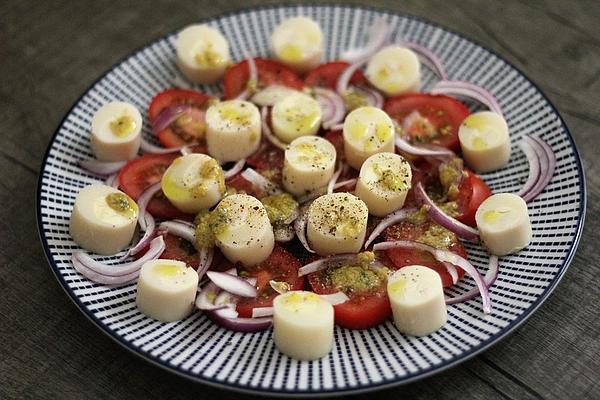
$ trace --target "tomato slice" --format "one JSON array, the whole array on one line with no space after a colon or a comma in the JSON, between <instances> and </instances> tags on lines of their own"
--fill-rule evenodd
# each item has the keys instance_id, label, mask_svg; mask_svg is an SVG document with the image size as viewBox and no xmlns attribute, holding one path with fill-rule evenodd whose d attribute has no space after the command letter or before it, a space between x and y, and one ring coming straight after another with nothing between
<instances>
[{"instance_id":1,"label":"tomato slice","mask_svg":"<svg viewBox=\"0 0 600 400\"><path fill-rule=\"evenodd\" d=\"M463 180L459 188L459 196L456 201L457 201L459 211L461 211L461 215L457 217L458 220L466 224L474 227L476 226L475 215L478 208L483 201L493 194L487 184L476 174L466 169L467 175Z\"/></svg>"},{"instance_id":2,"label":"tomato slice","mask_svg":"<svg viewBox=\"0 0 600 400\"><path fill-rule=\"evenodd\" d=\"M238 267L238 275L248 277L252 276L257 278L258 297L254 298L241 298L237 304L236 309L240 317L251 317L253 308L258 307L268 307L272 306L273 299L279 294L271 288L269 281L272 280L280 282L287 282L290 286L290 290L302 290L305 284L304 277L298 277L298 270L302 265L299 260L286 250L279 245L275 245L274 249L270 256L265 261L258 265L250 267Z\"/></svg>"},{"instance_id":3,"label":"tomato slice","mask_svg":"<svg viewBox=\"0 0 600 400\"><path fill-rule=\"evenodd\" d=\"M258 78L258 86L262 87L274 84L284 85L298 90L302 89L303 85L302 81L294 71L275 61L259 58L254 59L257 68ZM244 60L230 67L226 70L223 81L224 89L224 97L228 99L234 98L245 90L250 74L247 60Z\"/></svg>"},{"instance_id":4,"label":"tomato slice","mask_svg":"<svg viewBox=\"0 0 600 400\"><path fill-rule=\"evenodd\" d=\"M262 150L255 153L246 159L247 163L256 170L270 180L280 186L282 182L282 172L284 161L284 152L280 149L270 145Z\"/></svg>"},{"instance_id":5,"label":"tomato slice","mask_svg":"<svg viewBox=\"0 0 600 400\"><path fill-rule=\"evenodd\" d=\"M389 98L384 105L384 111L401 125L402 129L411 136L414 142L437 145L457 151L459 150L458 130L460 125L469 114L467 107L456 99L443 95L435 95L424 93L412 93Z\"/></svg>"},{"instance_id":6,"label":"tomato slice","mask_svg":"<svg viewBox=\"0 0 600 400\"><path fill-rule=\"evenodd\" d=\"M422 265L430 268L436 271L441 277L443 286L447 287L453 284L451 275L447 271L445 266L439 262L428 252L415 249L391 249L386 251L387 255L393 263L395 267L400 268L411 265ZM402 240L415 241L422 241L420 238L434 227L440 226L429 220L419 224L412 223L411 221L405 220L386 229L384 233L385 240L390 241ZM459 255L464 258L468 258L466 250L458 238L453 234L449 233L450 237L447 249ZM464 276L464 270L456 266L459 280Z\"/></svg>"},{"instance_id":7,"label":"tomato slice","mask_svg":"<svg viewBox=\"0 0 600 400\"><path fill-rule=\"evenodd\" d=\"M304 80L305 86L312 87L316 86L329 88L335 90L337 85L338 78L350 64L343 61L333 61L327 63L321 64L314 68L313 70L309 71ZM357 70L353 74L350 80L350 84L359 86L366 85L366 78L361 70Z\"/></svg>"},{"instance_id":8,"label":"tomato slice","mask_svg":"<svg viewBox=\"0 0 600 400\"><path fill-rule=\"evenodd\" d=\"M151 101L148 112L149 118L152 124L161 112L167 107L182 104L187 104L193 107L190 113L186 114L185 118L181 117L169 126L158 133L158 138L164 147L179 147L192 142L197 142L203 138L204 132L204 111L207 105L207 101L211 97L197 91L185 89L174 88L158 93Z\"/></svg>"},{"instance_id":9,"label":"tomato slice","mask_svg":"<svg viewBox=\"0 0 600 400\"><path fill-rule=\"evenodd\" d=\"M159 258L164 259L168 259L182 261L192 268L197 269L199 264L199 259L198 252L193 245L193 244L186 240L174 235L166 234L164 238L166 248Z\"/></svg>"},{"instance_id":10,"label":"tomato slice","mask_svg":"<svg viewBox=\"0 0 600 400\"><path fill-rule=\"evenodd\" d=\"M391 317L391 308L387 294L387 284L384 280L378 287L370 291L366 292L346 293L349 297L348 301L334 306L334 313L335 323L340 326L351 329L366 329L378 325ZM328 274L328 268L308 275L309 282L314 292L318 294L329 294L339 291L332 284Z\"/></svg>"},{"instance_id":11,"label":"tomato slice","mask_svg":"<svg viewBox=\"0 0 600 400\"><path fill-rule=\"evenodd\" d=\"M119 174L119 188L135 200L150 186L160 181L164 173L173 160L180 156L178 152L169 154L146 154L132 160L128 161ZM152 198L147 207L148 212L155 217L169 219L178 218L189 219L190 215L182 212L172 205L161 191Z\"/></svg>"}]
</instances>

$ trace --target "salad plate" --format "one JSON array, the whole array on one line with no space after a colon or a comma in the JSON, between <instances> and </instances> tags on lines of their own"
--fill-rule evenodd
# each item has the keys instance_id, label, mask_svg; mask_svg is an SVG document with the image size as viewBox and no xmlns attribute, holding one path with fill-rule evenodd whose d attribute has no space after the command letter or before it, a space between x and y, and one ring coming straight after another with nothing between
<instances>
[{"instance_id":1,"label":"salad plate","mask_svg":"<svg viewBox=\"0 0 600 400\"><path fill-rule=\"evenodd\" d=\"M499 277L489 291L493 309L491 314L482 314L480 298L448 306L448 323L436 333L422 337L405 336L396 330L391 321L367 330L352 330L336 327L334 348L328 356L315 361L297 361L278 352L272 340L272 330L253 333L228 331L216 325L198 311L181 321L170 323L157 322L141 314L135 305L136 283L116 287L94 284L76 271L71 262L71 254L79 248L69 236L69 218L78 190L100 179L78 167L77 161L91 157L89 128L94 112L104 103L115 100L128 102L145 111L153 95L167 88L189 84L179 76L175 58L175 32L163 37L132 53L104 74L83 93L59 125L48 147L40 173L37 205L39 233L50 265L60 284L79 309L101 330L130 351L163 368L198 382L235 390L272 395L330 395L372 390L406 383L435 373L464 361L500 340L526 320L545 300L560 281L573 257L583 228L586 202L585 178L580 157L567 127L555 108L533 82L504 59L472 41L444 28L414 17L365 7L312 5L308 6L276 6L238 11L203 21L221 31L229 41L233 60L242 60L246 51L258 56L269 56L269 34L283 18L300 15L312 17L323 28L325 48L323 61L337 59L343 50L363 46L367 40L366 30L376 18L384 18L392 28L391 42L411 41L431 49L444 63L450 79L472 82L485 88L497 98L508 124L511 138L512 155L508 166L481 176L494 192L517 192L526 180L529 172L527 158L517 147L522 138L537 135L550 145L556 156L556 169L552 180L543 193L528 205L533 231L532 243L519 253L501 258ZM470 261L485 273L488 255L479 245L466 244ZM472 279L466 278L448 291L448 295L460 295L475 286ZM424 68L423 89L430 87L438 80L433 71ZM220 85L190 85L209 94L220 95ZM99 258L106 262L118 263L118 256ZM150 127L146 121L142 133L150 137ZM479 109L475 103L467 103L472 110Z\"/></svg>"}]
</instances>

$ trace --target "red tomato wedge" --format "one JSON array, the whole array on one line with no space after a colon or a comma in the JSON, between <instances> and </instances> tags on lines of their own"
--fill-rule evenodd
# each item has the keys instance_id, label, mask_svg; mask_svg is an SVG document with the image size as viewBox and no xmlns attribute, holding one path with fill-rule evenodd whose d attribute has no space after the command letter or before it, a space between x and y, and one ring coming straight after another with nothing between
<instances>
[{"instance_id":1,"label":"red tomato wedge","mask_svg":"<svg viewBox=\"0 0 600 400\"><path fill-rule=\"evenodd\" d=\"M393 263L395 267L400 268L411 265L422 265L435 270L441 277L443 286L447 287L453 284L451 275L447 271L446 267L438 261L429 252L413 249L391 249L386 251L387 255ZM429 232L434 232L430 229L442 228L434 222L427 220L419 225L406 220L387 228L384 232L385 241L407 240L410 241L422 241L421 238ZM447 249L459 255L464 258L468 258L466 250L458 238L448 230L447 235L446 243L449 243ZM459 280L464 276L464 272L461 268L456 267Z\"/></svg>"},{"instance_id":2,"label":"red tomato wedge","mask_svg":"<svg viewBox=\"0 0 600 400\"><path fill-rule=\"evenodd\" d=\"M282 172L284 161L284 151L271 145L270 145L253 154L246 160L248 165L249 165L275 183L280 185L282 181Z\"/></svg>"},{"instance_id":3,"label":"red tomato wedge","mask_svg":"<svg viewBox=\"0 0 600 400\"><path fill-rule=\"evenodd\" d=\"M391 315L391 308L387 294L387 283L383 280L380 286L370 291L351 293L346 293L350 299L344 303L340 304L334 306L334 313L335 323L340 326L351 329L366 329L378 325L388 319ZM339 291L332 284L328 274L328 268L308 275L310 285L315 293L320 294L330 294Z\"/></svg>"},{"instance_id":4,"label":"red tomato wedge","mask_svg":"<svg viewBox=\"0 0 600 400\"><path fill-rule=\"evenodd\" d=\"M397 96L387 99L384 105L384 111L393 119L399 123L405 133L409 134L415 143L420 143L437 145L457 151L460 149L458 135L459 126L469 114L467 107L459 101L451 97L443 95L435 95L424 93L415 93Z\"/></svg>"},{"instance_id":5,"label":"red tomato wedge","mask_svg":"<svg viewBox=\"0 0 600 400\"><path fill-rule=\"evenodd\" d=\"M350 64L343 61L333 61L328 63L320 64L312 70L308 72L304 80L305 86L312 87L326 87L335 90L337 85L338 78ZM366 78L361 70L357 70L353 74L350 80L350 85L366 85Z\"/></svg>"},{"instance_id":6,"label":"red tomato wedge","mask_svg":"<svg viewBox=\"0 0 600 400\"><path fill-rule=\"evenodd\" d=\"M202 93L193 90L173 88L175 89L168 89L156 95L150 102L148 113L151 124L155 122L159 114L167 107L182 104L186 104L192 106L194 110L170 124L170 126L157 133L159 141L166 147L179 147L189 143L196 142L203 139L204 133L204 111L207 107L207 101L211 97Z\"/></svg>"},{"instance_id":7,"label":"red tomato wedge","mask_svg":"<svg viewBox=\"0 0 600 400\"><path fill-rule=\"evenodd\" d=\"M467 175L463 180L459 188L460 191L457 200L458 208L461 213L461 215L457 217L458 220L466 224L474 227L476 226L475 215L478 208L483 201L493 194L487 184L476 174L466 169Z\"/></svg>"},{"instance_id":8,"label":"red tomato wedge","mask_svg":"<svg viewBox=\"0 0 600 400\"><path fill-rule=\"evenodd\" d=\"M258 307L268 307L272 306L273 299L279 294L271 288L269 281L272 280L280 282L287 282L290 286L290 290L302 290L304 287L304 277L298 277L298 270L302 265L299 260L286 250L279 245L275 245L275 247L268 259L258 265L250 267L238 267L238 275L246 277L257 277L257 282L258 296L255 298L241 298L237 304L236 309L240 317L251 317L253 308Z\"/></svg>"},{"instance_id":9,"label":"red tomato wedge","mask_svg":"<svg viewBox=\"0 0 600 400\"><path fill-rule=\"evenodd\" d=\"M189 266L197 270L199 263L199 257L198 252L193 245L193 244L186 240L171 234L168 234L164 237L166 248L159 258L166 259L176 260L184 262Z\"/></svg>"},{"instance_id":10,"label":"red tomato wedge","mask_svg":"<svg viewBox=\"0 0 600 400\"><path fill-rule=\"evenodd\" d=\"M296 89L302 89L303 85L302 81L294 71L275 61L259 58L255 58L258 76L258 83L259 87L263 87L275 84L287 86ZM234 98L245 90L249 77L249 70L248 61L244 60L228 68L225 73L223 82L224 88L224 97L228 99Z\"/></svg>"},{"instance_id":11,"label":"red tomato wedge","mask_svg":"<svg viewBox=\"0 0 600 400\"><path fill-rule=\"evenodd\" d=\"M147 154L131 160L124 166L119 174L119 188L135 200L150 186L160 181L164 173L173 160L179 157L180 153L173 153L169 154ZM167 219L179 218L190 219L190 215L182 212L173 206L161 191L152 198L147 207L148 212L155 217Z\"/></svg>"}]
</instances>

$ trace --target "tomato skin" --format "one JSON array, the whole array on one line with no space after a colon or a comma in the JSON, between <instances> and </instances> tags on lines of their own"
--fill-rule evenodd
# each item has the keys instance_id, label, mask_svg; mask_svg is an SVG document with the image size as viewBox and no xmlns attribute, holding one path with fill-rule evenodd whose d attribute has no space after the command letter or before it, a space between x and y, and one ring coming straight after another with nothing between
<instances>
[{"instance_id":1,"label":"tomato skin","mask_svg":"<svg viewBox=\"0 0 600 400\"><path fill-rule=\"evenodd\" d=\"M282 182L282 171L284 163L284 151L271 145L256 152L246 159L246 163L262 174L263 172L267 171L268 179L280 186Z\"/></svg>"},{"instance_id":2,"label":"tomato skin","mask_svg":"<svg viewBox=\"0 0 600 400\"><path fill-rule=\"evenodd\" d=\"M436 271L441 277L443 287L453 286L452 278L444 265L435 259L433 255L426 251L414 249L390 249L385 252L396 268L400 268L411 265L422 265L430 268ZM384 232L385 241L393 241L400 240L415 241L434 224L431 220L417 226L410 221L406 220L387 228ZM468 258L466 250L458 238L457 237L447 249L464 258ZM465 272L461 268L456 267L459 281L463 277Z\"/></svg>"},{"instance_id":3,"label":"tomato skin","mask_svg":"<svg viewBox=\"0 0 600 400\"><path fill-rule=\"evenodd\" d=\"M478 208L483 201L492 195L491 189L488 186L478 175L468 170L466 170L467 175L461 184L459 198L457 201L460 210L463 210L461 215L457 217L458 220L466 224L474 227L476 226L475 215ZM463 191L469 191L470 195L465 199L462 195Z\"/></svg>"},{"instance_id":4,"label":"tomato skin","mask_svg":"<svg viewBox=\"0 0 600 400\"><path fill-rule=\"evenodd\" d=\"M366 293L349 294L350 299L344 303L340 304L334 306L334 318L337 325L350 329L367 329L378 325L390 318L392 313L391 308L387 294L387 286L386 282L382 282L382 284L372 292ZM338 291L328 283L327 269L308 274L308 281L313 291L318 294L330 294Z\"/></svg>"},{"instance_id":5,"label":"tomato skin","mask_svg":"<svg viewBox=\"0 0 600 400\"><path fill-rule=\"evenodd\" d=\"M350 64L343 61L334 61L322 64L321 64L308 72L304 80L305 86L312 87L326 87L335 90L337 85L338 78ZM353 74L350 80L350 84L359 86L366 85L367 82L363 72L360 70L356 70Z\"/></svg>"},{"instance_id":6,"label":"tomato skin","mask_svg":"<svg viewBox=\"0 0 600 400\"><path fill-rule=\"evenodd\" d=\"M256 298L240 298L236 306L236 309L240 317L250 318L254 307L268 307L272 306L273 299L279 294L270 287L269 280L284 281L289 283L291 287L290 290L302 290L305 285L305 281L304 277L298 277L298 270L302 265L298 259L282 247L276 244L273 251L268 259L256 266L248 267L238 267L238 274L241 276L253 276L257 278L257 288L259 293Z\"/></svg>"},{"instance_id":7,"label":"tomato skin","mask_svg":"<svg viewBox=\"0 0 600 400\"><path fill-rule=\"evenodd\" d=\"M164 237L165 245L166 245L165 249L159 258L183 261L189 266L197 270L199 263L199 258L198 251L194 248L193 244L182 238L167 233Z\"/></svg>"},{"instance_id":8,"label":"tomato skin","mask_svg":"<svg viewBox=\"0 0 600 400\"><path fill-rule=\"evenodd\" d=\"M296 73L282 64L276 61L260 58L254 58L257 69L259 86L266 86L274 84L278 84L290 87L299 90L303 88L303 83ZM223 79L224 97L231 100L244 91L250 74L247 60L244 60L234 65L227 68Z\"/></svg>"},{"instance_id":9,"label":"tomato skin","mask_svg":"<svg viewBox=\"0 0 600 400\"><path fill-rule=\"evenodd\" d=\"M180 153L172 153L168 154L146 154L129 161L121 170L119 174L119 188L135 200L150 186L160 181L165 171L175 158L179 157ZM190 214L184 213L171 204L164 194L160 191L152 198L147 207L147 211L154 217L168 219L180 218L185 219L190 219Z\"/></svg>"},{"instance_id":10,"label":"tomato skin","mask_svg":"<svg viewBox=\"0 0 600 400\"><path fill-rule=\"evenodd\" d=\"M148 113L150 121L152 125L162 110L170 106L180 104L188 104L197 109L205 109L210 96L197 91L186 89L172 88L161 92L154 96L150 103ZM162 145L168 148L179 147L186 145L193 140L186 140L186 139L172 129L172 127L168 127L157 133L158 138Z\"/></svg>"},{"instance_id":11,"label":"tomato skin","mask_svg":"<svg viewBox=\"0 0 600 400\"><path fill-rule=\"evenodd\" d=\"M458 130L460 125L466 117L470 114L468 108L461 102L451 97L443 95L435 95L424 93L412 93L397 96L387 99L384 105L384 111L401 125L402 125L410 114L416 111L430 123L434 133L433 137L420 131L422 124L411 124L407 132L415 140L419 139L421 143L428 143L441 146L456 151L460 149L458 134ZM442 129L446 129L446 133L440 133Z\"/></svg>"}]
</instances>

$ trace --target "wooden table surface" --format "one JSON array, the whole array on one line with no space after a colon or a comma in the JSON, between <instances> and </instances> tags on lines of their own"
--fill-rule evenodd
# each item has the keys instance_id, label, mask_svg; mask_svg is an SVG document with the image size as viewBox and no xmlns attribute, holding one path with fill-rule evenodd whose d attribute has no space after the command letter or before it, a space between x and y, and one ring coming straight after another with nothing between
<instances>
[{"instance_id":1,"label":"wooden table surface","mask_svg":"<svg viewBox=\"0 0 600 400\"><path fill-rule=\"evenodd\" d=\"M168 1L109 2L88 0L45 2L30 0L14 0L0 4L0 289L0 398L170 398L211 398L240 399L248 396L193 383L149 364L127 351L99 331L70 301L48 267L37 232L35 213L36 185L42 157L52 134L71 105L96 78L129 52L160 36L207 17L264 2L254 0ZM413 384L358 396L366 399L393 398L442 399L600 398L600 314L597 309L600 293L600 260L597 243L600 206L600 35L600 5L597 0L579 1L527 1L371 0L365 3L417 15L451 28L497 51L538 83L564 117L582 154L589 192L586 229L574 259L558 288L534 315L515 332L489 350L456 367Z\"/></svg>"}]
</instances>

